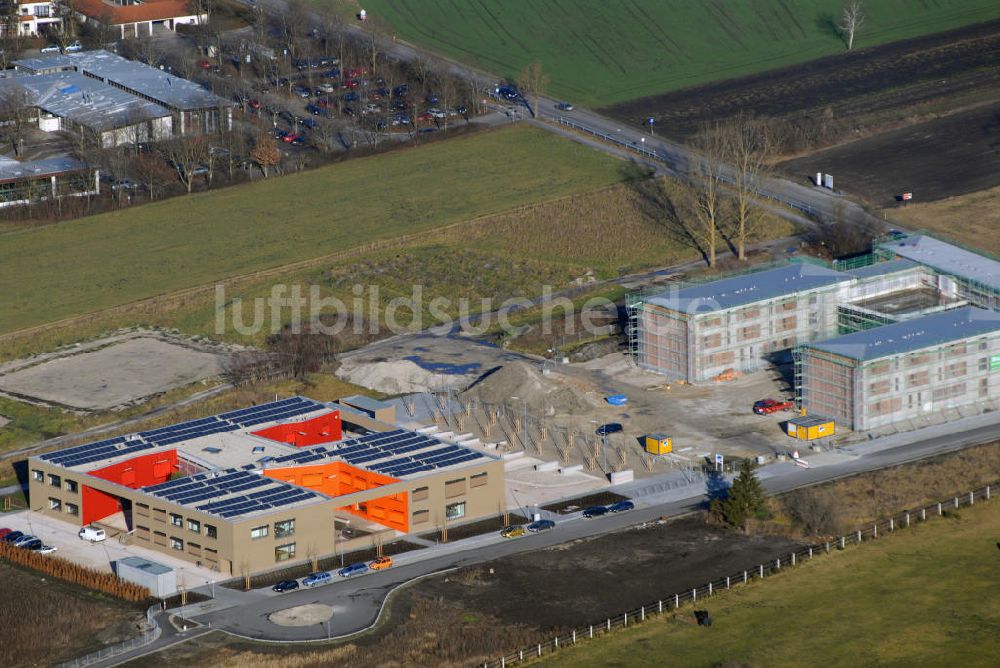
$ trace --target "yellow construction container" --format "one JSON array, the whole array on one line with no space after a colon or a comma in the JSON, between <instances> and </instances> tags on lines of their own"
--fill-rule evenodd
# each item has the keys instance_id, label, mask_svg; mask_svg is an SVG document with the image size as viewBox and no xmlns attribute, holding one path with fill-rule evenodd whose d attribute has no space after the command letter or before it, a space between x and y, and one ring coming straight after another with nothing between
<instances>
[{"instance_id":1,"label":"yellow construction container","mask_svg":"<svg viewBox=\"0 0 1000 668\"><path fill-rule=\"evenodd\" d=\"M672 452L672 439L664 433L655 433L646 435L645 440L645 448L647 452L656 455L660 455L667 454Z\"/></svg>"},{"instance_id":2,"label":"yellow construction container","mask_svg":"<svg viewBox=\"0 0 1000 668\"><path fill-rule=\"evenodd\" d=\"M801 440L812 440L834 435L835 431L834 421L830 419L813 416L801 416L788 420L786 429L789 436Z\"/></svg>"}]
</instances>

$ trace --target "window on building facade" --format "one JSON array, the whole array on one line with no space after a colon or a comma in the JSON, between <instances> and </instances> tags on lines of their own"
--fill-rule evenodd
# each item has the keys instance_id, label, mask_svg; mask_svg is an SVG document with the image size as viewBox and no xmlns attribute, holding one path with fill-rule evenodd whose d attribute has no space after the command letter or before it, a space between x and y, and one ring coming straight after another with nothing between
<instances>
[{"instance_id":1,"label":"window on building facade","mask_svg":"<svg viewBox=\"0 0 1000 668\"><path fill-rule=\"evenodd\" d=\"M176 550L183 551L184 547L184 543L181 539L171 536L169 540L170 548Z\"/></svg>"},{"instance_id":2,"label":"window on building facade","mask_svg":"<svg viewBox=\"0 0 1000 668\"><path fill-rule=\"evenodd\" d=\"M446 519L450 521L460 519L464 517L466 513L466 502L463 501L447 505L445 509L446 511Z\"/></svg>"},{"instance_id":3,"label":"window on building facade","mask_svg":"<svg viewBox=\"0 0 1000 668\"><path fill-rule=\"evenodd\" d=\"M488 475L486 471L482 473L473 475L470 478L470 487L477 487L486 485L488 482Z\"/></svg>"},{"instance_id":4,"label":"window on building facade","mask_svg":"<svg viewBox=\"0 0 1000 668\"><path fill-rule=\"evenodd\" d=\"M289 544L280 545L275 547L275 561L280 562L290 560L295 558L296 550L296 543L287 543Z\"/></svg>"},{"instance_id":5,"label":"window on building facade","mask_svg":"<svg viewBox=\"0 0 1000 668\"><path fill-rule=\"evenodd\" d=\"M295 531L295 520L293 519L275 522L275 538L282 538L294 535Z\"/></svg>"},{"instance_id":6,"label":"window on building facade","mask_svg":"<svg viewBox=\"0 0 1000 668\"><path fill-rule=\"evenodd\" d=\"M61 487L62 480L60 476L53 474L49 474L48 479L50 486L57 487L57 488Z\"/></svg>"},{"instance_id":7,"label":"window on building facade","mask_svg":"<svg viewBox=\"0 0 1000 668\"><path fill-rule=\"evenodd\" d=\"M189 531L196 533L200 533L201 529L201 525L199 521L192 519L187 519L187 527Z\"/></svg>"},{"instance_id":8,"label":"window on building facade","mask_svg":"<svg viewBox=\"0 0 1000 668\"><path fill-rule=\"evenodd\" d=\"M78 493L78 484L75 480L66 479L64 482L64 486L66 490L72 493Z\"/></svg>"},{"instance_id":9,"label":"window on building facade","mask_svg":"<svg viewBox=\"0 0 1000 668\"><path fill-rule=\"evenodd\" d=\"M419 510L412 513L412 524L416 525L425 523L429 521L429 510Z\"/></svg>"},{"instance_id":10,"label":"window on building facade","mask_svg":"<svg viewBox=\"0 0 1000 668\"><path fill-rule=\"evenodd\" d=\"M181 515L170 513L170 522L173 526L182 527L183 525L183 519Z\"/></svg>"},{"instance_id":11,"label":"window on building facade","mask_svg":"<svg viewBox=\"0 0 1000 668\"><path fill-rule=\"evenodd\" d=\"M65 509L66 513L72 516L79 516L79 505L71 503L65 503Z\"/></svg>"},{"instance_id":12,"label":"window on building facade","mask_svg":"<svg viewBox=\"0 0 1000 668\"><path fill-rule=\"evenodd\" d=\"M50 510L54 510L58 511L62 509L62 504L61 500L54 498L49 497L49 506Z\"/></svg>"},{"instance_id":13,"label":"window on building facade","mask_svg":"<svg viewBox=\"0 0 1000 668\"><path fill-rule=\"evenodd\" d=\"M32 475L34 480L40 482L44 482L44 473L40 470L33 470Z\"/></svg>"},{"instance_id":14,"label":"window on building facade","mask_svg":"<svg viewBox=\"0 0 1000 668\"><path fill-rule=\"evenodd\" d=\"M205 533L206 537L213 539L217 538L217 531L216 527L212 525L206 524L205 527Z\"/></svg>"},{"instance_id":15,"label":"window on building facade","mask_svg":"<svg viewBox=\"0 0 1000 668\"><path fill-rule=\"evenodd\" d=\"M251 538L255 540L258 539L266 538L269 532L269 528L266 524L262 526L254 527L250 531Z\"/></svg>"},{"instance_id":16,"label":"window on building facade","mask_svg":"<svg viewBox=\"0 0 1000 668\"><path fill-rule=\"evenodd\" d=\"M425 486L413 490L412 495L412 501L422 501L428 499L429 495L429 488Z\"/></svg>"}]
</instances>

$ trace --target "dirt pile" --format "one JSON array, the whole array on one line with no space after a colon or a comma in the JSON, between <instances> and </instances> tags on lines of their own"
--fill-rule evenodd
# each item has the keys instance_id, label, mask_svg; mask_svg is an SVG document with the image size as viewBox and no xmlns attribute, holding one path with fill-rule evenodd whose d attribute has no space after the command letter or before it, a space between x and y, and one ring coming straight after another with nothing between
<instances>
[{"instance_id":1,"label":"dirt pile","mask_svg":"<svg viewBox=\"0 0 1000 668\"><path fill-rule=\"evenodd\" d=\"M517 361L505 365L498 370L486 375L466 390L467 395L474 396L485 402L496 404L511 403L513 396L518 398L513 402L520 406L521 400L526 402L529 411L535 414L542 410L548 415L585 413L593 409L595 403L590 397L598 396L597 388L579 379L567 377L555 370L545 374L529 363Z\"/></svg>"},{"instance_id":2,"label":"dirt pile","mask_svg":"<svg viewBox=\"0 0 1000 668\"><path fill-rule=\"evenodd\" d=\"M423 368L411 360L401 360L369 362L349 359L344 361L336 372L337 376L352 383L390 395L420 392L434 392L448 386L455 388L466 387L476 379L476 375L460 374L448 374L436 373Z\"/></svg>"}]
</instances>

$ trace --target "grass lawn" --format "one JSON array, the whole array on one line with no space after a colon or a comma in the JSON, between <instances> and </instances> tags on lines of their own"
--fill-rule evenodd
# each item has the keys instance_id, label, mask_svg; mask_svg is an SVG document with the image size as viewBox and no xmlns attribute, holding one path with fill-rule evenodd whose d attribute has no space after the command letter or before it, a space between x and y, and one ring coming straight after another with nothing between
<instances>
[{"instance_id":1,"label":"grass lawn","mask_svg":"<svg viewBox=\"0 0 1000 668\"><path fill-rule=\"evenodd\" d=\"M995 500L962 510L953 518L938 519L877 541L819 558L771 579L735 589L699 603L711 613L714 623L709 629L695 626L690 605L677 616L669 616L555 653L544 664L577 668L589 666L696 666L744 665L751 666L874 665L907 666L991 666L1000 652L1000 581L997 577L997 538L1000 534L1000 508Z\"/></svg>"},{"instance_id":2,"label":"grass lawn","mask_svg":"<svg viewBox=\"0 0 1000 668\"><path fill-rule=\"evenodd\" d=\"M634 0L624 3L589 0L562 1L554 0L372 0L362 3L374 21L387 22L398 36L504 77L510 77L537 58L552 79L551 92L576 103L600 106L789 65L845 51L844 43L831 25L844 3L840 0L723 0L719 1L665 0ZM870 0L863 5L867 20L856 38L856 48L899 40L1000 17L1000 4L994 0Z\"/></svg>"},{"instance_id":3,"label":"grass lawn","mask_svg":"<svg viewBox=\"0 0 1000 668\"><path fill-rule=\"evenodd\" d=\"M156 203L47 227L4 234L0 246L0 284L10 288L0 292L0 332L8 332L258 270L314 258L371 242L423 231L561 195L591 190L619 180L622 162L535 128L519 126L361 159L285 177Z\"/></svg>"},{"instance_id":4,"label":"grass lawn","mask_svg":"<svg viewBox=\"0 0 1000 668\"><path fill-rule=\"evenodd\" d=\"M1000 236L995 232L1000 224L1000 209L996 206L1000 197L1000 186L931 203L912 204L905 207L889 209L885 211L890 222L914 230L923 230L945 239L951 240L996 256L1000 256Z\"/></svg>"}]
</instances>

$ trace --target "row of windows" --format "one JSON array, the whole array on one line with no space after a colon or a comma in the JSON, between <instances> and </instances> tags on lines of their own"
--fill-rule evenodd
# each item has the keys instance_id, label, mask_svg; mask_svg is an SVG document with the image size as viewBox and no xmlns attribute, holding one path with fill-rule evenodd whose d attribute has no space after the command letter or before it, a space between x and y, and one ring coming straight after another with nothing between
<instances>
[{"instance_id":1,"label":"row of windows","mask_svg":"<svg viewBox=\"0 0 1000 668\"><path fill-rule=\"evenodd\" d=\"M295 531L295 519L287 519L289 520L278 521L274 523L274 538L286 538L294 535ZM270 531L270 525L263 525L251 528L250 533L252 540L267 538Z\"/></svg>"},{"instance_id":2,"label":"row of windows","mask_svg":"<svg viewBox=\"0 0 1000 668\"><path fill-rule=\"evenodd\" d=\"M66 502L54 497L49 497L49 510L56 511L65 511L68 515L75 516L79 516L79 505L72 503Z\"/></svg>"},{"instance_id":3,"label":"row of windows","mask_svg":"<svg viewBox=\"0 0 1000 668\"><path fill-rule=\"evenodd\" d=\"M178 536L168 536L165 532L157 531L150 532L150 528L146 526L136 525L136 535L140 540L149 541L152 534L152 543L165 547L168 546L172 549L178 551L185 551L192 556L203 557L213 563L218 561L218 554L217 550L207 547L203 547L199 544Z\"/></svg>"},{"instance_id":4,"label":"row of windows","mask_svg":"<svg viewBox=\"0 0 1000 668\"><path fill-rule=\"evenodd\" d=\"M464 518L466 514L466 501L461 501L445 505L445 520L452 521ZM411 516L412 524L417 525L424 524L430 521L430 511L425 509L414 511Z\"/></svg>"},{"instance_id":5,"label":"row of windows","mask_svg":"<svg viewBox=\"0 0 1000 668\"><path fill-rule=\"evenodd\" d=\"M50 473L48 476L48 484L53 487L60 488L72 493L78 493L79 489L79 485L76 481L69 479L64 480L58 475ZM33 480L45 483L46 477L43 471L36 469L32 471Z\"/></svg>"},{"instance_id":6,"label":"row of windows","mask_svg":"<svg viewBox=\"0 0 1000 668\"><path fill-rule=\"evenodd\" d=\"M169 513L169 523L173 526L180 528L186 527L188 531L197 534L204 534L206 538L213 539L217 538L217 528L213 525L208 524L192 518L187 518L186 522L184 516L174 513ZM163 523L167 522L168 513L164 509L156 508L152 508L152 518L156 521ZM150 505L142 503L136 503L136 514L141 517L150 517Z\"/></svg>"}]
</instances>

